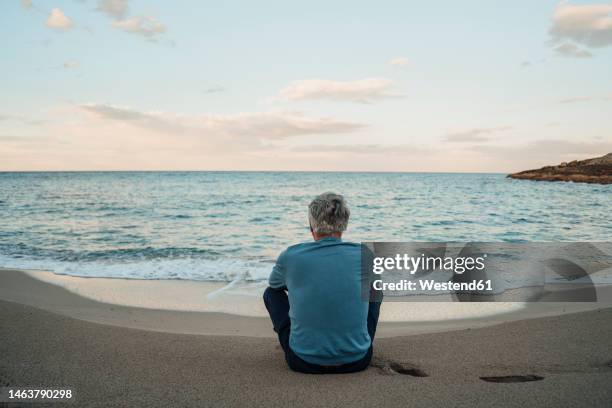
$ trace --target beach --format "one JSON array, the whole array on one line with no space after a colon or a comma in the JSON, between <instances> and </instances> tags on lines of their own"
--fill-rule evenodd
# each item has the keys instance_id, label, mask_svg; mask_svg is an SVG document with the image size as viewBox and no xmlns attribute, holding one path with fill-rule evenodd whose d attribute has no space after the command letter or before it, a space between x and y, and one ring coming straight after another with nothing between
<instances>
[{"instance_id":1,"label":"beach","mask_svg":"<svg viewBox=\"0 0 612 408\"><path fill-rule=\"evenodd\" d=\"M32 277L21 271L0 269L0 355L4 356L0 368L0 382L5 386L71 387L79 406L186 406L371 406L375 405L446 406L609 406L612 402L612 311L609 304L537 304L520 311L477 319L465 319L461 324L444 321L428 324L415 322L382 322L375 344L375 358L370 369L357 374L316 376L295 373L288 370L268 319L222 313L151 309L101 303ZM515 381L530 379L535 381L505 383L504 375ZM416 367L423 376L414 376Z\"/></svg>"},{"instance_id":2,"label":"beach","mask_svg":"<svg viewBox=\"0 0 612 408\"><path fill-rule=\"evenodd\" d=\"M612 0L600 1L445 2L267 2L239 1L201 7L201 2L112 0L44 1L3 1L3 89L0 107L0 408L31 407L450 407L612 407L612 128L610 74L612 63Z\"/></svg>"}]
</instances>

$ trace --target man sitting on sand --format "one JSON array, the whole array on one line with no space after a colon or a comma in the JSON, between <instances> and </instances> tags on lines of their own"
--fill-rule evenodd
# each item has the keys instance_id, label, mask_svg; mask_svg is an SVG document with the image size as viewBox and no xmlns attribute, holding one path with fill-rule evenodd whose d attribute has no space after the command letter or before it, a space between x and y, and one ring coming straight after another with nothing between
<instances>
[{"instance_id":1,"label":"man sitting on sand","mask_svg":"<svg viewBox=\"0 0 612 408\"><path fill-rule=\"evenodd\" d=\"M380 310L380 303L363 301L361 282L361 245L341 241L342 233L346 230L350 213L343 196L332 193L324 193L315 198L309 205L310 230L314 241L291 246L281 253L269 278L269 286L264 293L264 302L290 368L303 373L345 373L361 371L367 368L372 357L372 347Z\"/></svg>"}]
</instances>

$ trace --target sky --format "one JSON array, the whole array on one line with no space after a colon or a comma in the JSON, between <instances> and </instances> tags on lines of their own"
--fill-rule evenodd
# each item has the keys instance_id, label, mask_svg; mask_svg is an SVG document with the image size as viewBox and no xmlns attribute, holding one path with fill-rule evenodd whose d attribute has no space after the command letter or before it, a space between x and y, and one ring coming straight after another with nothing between
<instances>
[{"instance_id":1,"label":"sky","mask_svg":"<svg viewBox=\"0 0 612 408\"><path fill-rule=\"evenodd\" d=\"M119 0L2 0L0 7L0 171L93 170L279 170L306 171L510 172L612 153L612 2L527 0L405 1L226 1L222 2Z\"/></svg>"}]
</instances>

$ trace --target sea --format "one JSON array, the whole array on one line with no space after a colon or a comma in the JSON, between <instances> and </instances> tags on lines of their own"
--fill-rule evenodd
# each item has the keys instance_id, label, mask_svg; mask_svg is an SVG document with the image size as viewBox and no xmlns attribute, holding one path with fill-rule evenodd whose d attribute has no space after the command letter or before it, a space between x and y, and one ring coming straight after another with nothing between
<instances>
[{"instance_id":1,"label":"sea","mask_svg":"<svg viewBox=\"0 0 612 408\"><path fill-rule=\"evenodd\" d=\"M319 193L333 191L344 195L351 209L349 227L343 239L352 241L511 242L609 242L612 237L612 185L543 182L509 179L502 174L311 172L0 172L0 267L49 270L57 274L89 277L226 282L265 282L278 254L289 245L311 240L307 215L307 204Z\"/></svg>"}]
</instances>

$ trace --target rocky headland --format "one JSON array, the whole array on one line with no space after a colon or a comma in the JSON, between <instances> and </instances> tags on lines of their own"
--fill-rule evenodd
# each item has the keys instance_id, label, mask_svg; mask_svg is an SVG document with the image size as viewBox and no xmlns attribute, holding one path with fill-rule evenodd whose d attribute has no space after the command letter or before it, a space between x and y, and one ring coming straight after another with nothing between
<instances>
[{"instance_id":1,"label":"rocky headland","mask_svg":"<svg viewBox=\"0 0 612 408\"><path fill-rule=\"evenodd\" d=\"M600 157L578 161L564 162L558 165L552 166L546 166L539 169L528 170L508 175L508 177L516 179L547 181L569 181L585 183L612 184L612 152Z\"/></svg>"}]
</instances>

